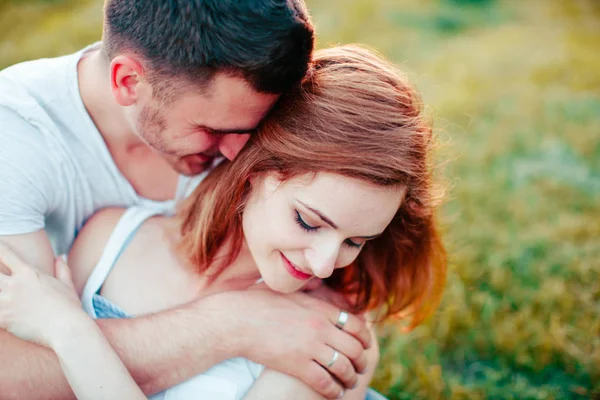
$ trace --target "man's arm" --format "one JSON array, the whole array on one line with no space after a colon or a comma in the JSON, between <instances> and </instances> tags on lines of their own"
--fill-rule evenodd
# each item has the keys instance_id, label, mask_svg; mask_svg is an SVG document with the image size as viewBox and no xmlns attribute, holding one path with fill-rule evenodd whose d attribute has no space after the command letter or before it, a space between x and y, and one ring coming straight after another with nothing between
<instances>
[{"instance_id":1,"label":"man's arm","mask_svg":"<svg viewBox=\"0 0 600 400\"><path fill-rule=\"evenodd\" d=\"M229 358L242 356L302 380L326 397L335 398L340 390L340 385L331 374L350 388L357 379L355 369L346 367L353 365L360 372L366 365L364 350L369 341L369 334L357 318L350 318L343 331L334 327L339 309L301 293L286 296L263 290L239 292L227 292L211 295L177 308L138 318L98 320L98 325L129 371L145 393L151 394L175 385ZM0 367L0 386L3 390L0 396L9 399L33 398L40 399L73 398L55 355L47 349L22 341L0 330L0 355L3 360ZM45 271L54 262L52 254L30 249L49 249L48 239L44 231L34 234L0 238L18 251L22 258ZM329 372L313 361L323 354L318 350L326 347L340 350L340 360Z\"/></svg>"},{"instance_id":2,"label":"man's arm","mask_svg":"<svg viewBox=\"0 0 600 400\"><path fill-rule=\"evenodd\" d=\"M368 359L365 348L371 337L363 322L355 316L351 316L342 331L334 326L339 311L335 307L302 293L283 295L264 290L248 291L233 291L214 294L174 309L147 316L125 320L105 320L100 326L106 336L145 393L153 393L186 380L229 358L244 357L290 376L298 378L326 398L336 399L342 389L342 384L347 388L353 387L359 378L356 373L367 369ZM332 348L340 351L336 363L328 369L321 367L329 362L322 357L330 357Z\"/></svg>"}]
</instances>

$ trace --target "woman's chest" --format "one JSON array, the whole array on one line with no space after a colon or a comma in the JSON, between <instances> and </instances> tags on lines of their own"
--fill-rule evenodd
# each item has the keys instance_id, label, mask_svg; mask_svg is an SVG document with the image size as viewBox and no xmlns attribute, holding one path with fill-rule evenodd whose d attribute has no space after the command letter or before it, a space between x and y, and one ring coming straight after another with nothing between
<instances>
[{"instance_id":1,"label":"woman's chest","mask_svg":"<svg viewBox=\"0 0 600 400\"><path fill-rule=\"evenodd\" d=\"M100 294L121 308L130 315L140 315L172 308L191 301L199 297L205 284L205 279L175 256L172 244L167 241L163 235L149 235L145 232L139 232L116 262L101 289Z\"/></svg>"}]
</instances>

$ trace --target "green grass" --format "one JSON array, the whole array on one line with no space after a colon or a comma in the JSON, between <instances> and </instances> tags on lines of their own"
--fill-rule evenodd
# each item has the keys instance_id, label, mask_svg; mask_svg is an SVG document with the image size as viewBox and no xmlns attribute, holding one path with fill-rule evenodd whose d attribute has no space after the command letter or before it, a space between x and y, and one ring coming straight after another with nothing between
<instances>
[{"instance_id":1,"label":"green grass","mask_svg":"<svg viewBox=\"0 0 600 400\"><path fill-rule=\"evenodd\" d=\"M451 183L450 195L441 215L451 262L449 280L441 307L434 317L408 335L391 325L382 328L382 361L373 385L394 399L577 399L600 398L600 3L593 0L499 1L483 0L308 0L316 24L321 47L337 43L362 42L376 48L406 70L423 93L444 146L438 157L447 161L442 175ZM101 1L5 1L0 3L0 68L25 59L70 52L101 37Z\"/></svg>"}]
</instances>

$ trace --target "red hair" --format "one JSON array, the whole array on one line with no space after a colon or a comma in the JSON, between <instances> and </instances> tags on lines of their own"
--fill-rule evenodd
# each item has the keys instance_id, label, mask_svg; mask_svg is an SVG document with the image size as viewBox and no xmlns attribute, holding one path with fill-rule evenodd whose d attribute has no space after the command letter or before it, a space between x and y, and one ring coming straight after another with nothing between
<instances>
[{"instance_id":1,"label":"red hair","mask_svg":"<svg viewBox=\"0 0 600 400\"><path fill-rule=\"evenodd\" d=\"M352 299L355 313L376 309L381 310L380 317L411 313L413 327L434 310L439 303L446 276L446 255L435 223L435 212L440 197L433 183L430 157L434 141L431 128L422 114L421 101L416 91L409 85L405 76L383 59L372 52L356 46L344 46L316 52L311 71L300 87L283 95L277 105L233 162L223 163L204 180L185 203L182 212L182 236L181 247L188 258L202 273L211 265L219 248L226 243L231 243L231 250L223 268L232 263L239 253L243 239L242 214L250 186L250 177L271 172L278 173L283 180L309 173L327 172L364 180L377 185L404 188L406 195L393 220L380 237L366 243L356 260L346 268L338 269L325 281L328 286Z\"/></svg>"}]
</instances>

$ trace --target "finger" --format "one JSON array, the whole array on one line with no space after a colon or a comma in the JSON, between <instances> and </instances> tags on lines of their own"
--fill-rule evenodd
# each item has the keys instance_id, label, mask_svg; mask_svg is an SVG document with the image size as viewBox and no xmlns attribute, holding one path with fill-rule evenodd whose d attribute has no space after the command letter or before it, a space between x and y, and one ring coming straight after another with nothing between
<instances>
[{"instance_id":1,"label":"finger","mask_svg":"<svg viewBox=\"0 0 600 400\"><path fill-rule=\"evenodd\" d=\"M347 320L340 329L350 334L360 341L364 348L367 349L370 347L372 338L364 319L352 314L348 314ZM335 325L339 327L338 322L340 316L340 312L339 310L332 321Z\"/></svg>"},{"instance_id":2,"label":"finger","mask_svg":"<svg viewBox=\"0 0 600 400\"><path fill-rule=\"evenodd\" d=\"M328 309L332 311L335 315L341 309L348 308L348 302L345 296L332 290L332 289L323 284L309 292L311 297L322 301L328 303Z\"/></svg>"},{"instance_id":3,"label":"finger","mask_svg":"<svg viewBox=\"0 0 600 400\"><path fill-rule=\"evenodd\" d=\"M55 264L55 277L67 285L75 291L75 289L72 278L71 271L69 267L66 262L65 256L61 255L56 259Z\"/></svg>"},{"instance_id":4,"label":"finger","mask_svg":"<svg viewBox=\"0 0 600 400\"><path fill-rule=\"evenodd\" d=\"M0 264L4 265L11 273L13 273L28 267L25 263L9 246L4 243L0 242Z\"/></svg>"},{"instance_id":5,"label":"finger","mask_svg":"<svg viewBox=\"0 0 600 400\"><path fill-rule=\"evenodd\" d=\"M337 350L346 356L351 362L356 372L360 374L364 373L367 367L367 362L368 362L365 350L361 342L353 336L345 332L335 328L331 333L327 344L332 348Z\"/></svg>"},{"instance_id":6,"label":"finger","mask_svg":"<svg viewBox=\"0 0 600 400\"><path fill-rule=\"evenodd\" d=\"M322 346L319 350L319 355L317 361L320 365L328 370L341 384L345 388L351 389L357 384L358 376L350 360L342 353L328 346Z\"/></svg>"},{"instance_id":7,"label":"finger","mask_svg":"<svg viewBox=\"0 0 600 400\"><path fill-rule=\"evenodd\" d=\"M304 377L300 377L303 381L324 397L328 399L336 399L341 397L344 393L344 388L333 377L328 371L317 362L311 362L310 367L305 370L306 375Z\"/></svg>"}]
</instances>

